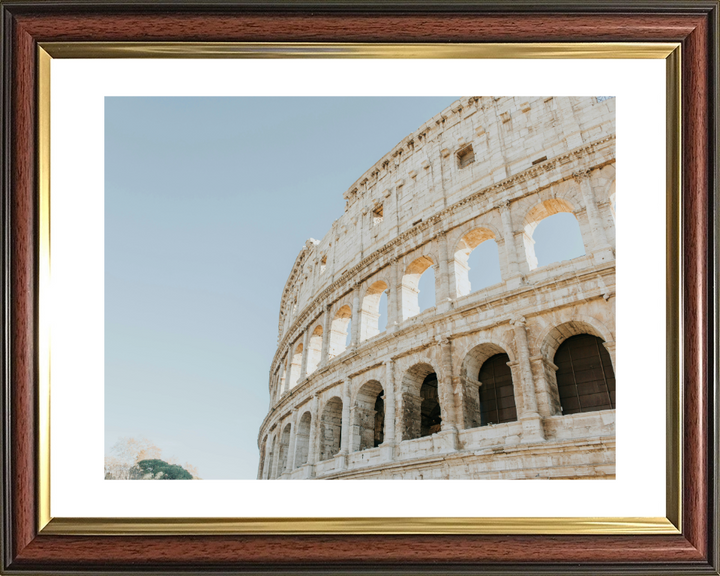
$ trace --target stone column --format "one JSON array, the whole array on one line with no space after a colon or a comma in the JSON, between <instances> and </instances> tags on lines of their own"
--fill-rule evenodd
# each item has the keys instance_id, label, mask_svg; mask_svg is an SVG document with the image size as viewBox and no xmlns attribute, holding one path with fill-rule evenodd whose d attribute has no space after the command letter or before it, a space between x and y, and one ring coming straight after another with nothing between
<instances>
[{"instance_id":1,"label":"stone column","mask_svg":"<svg viewBox=\"0 0 720 576\"><path fill-rule=\"evenodd\" d=\"M596 256L596 260L605 261L612 257L612 249L607 237L602 219L600 215L590 181L590 170L583 170L573 173L573 177L578 184L582 194L592 234L593 246L593 252Z\"/></svg>"},{"instance_id":2,"label":"stone column","mask_svg":"<svg viewBox=\"0 0 720 576\"><path fill-rule=\"evenodd\" d=\"M349 453L351 444L350 440L350 395L351 379L346 377L343 383L343 395L342 418L341 427L342 425L341 442L340 453L346 455Z\"/></svg>"},{"instance_id":3,"label":"stone column","mask_svg":"<svg viewBox=\"0 0 720 576\"><path fill-rule=\"evenodd\" d=\"M457 420L457 413L456 400L452 383L452 367L451 344L449 338L437 336L436 339L440 347L441 353L442 378L438 378L438 391L441 407L442 426L441 427L443 431L453 430L458 431Z\"/></svg>"},{"instance_id":4,"label":"stone column","mask_svg":"<svg viewBox=\"0 0 720 576\"><path fill-rule=\"evenodd\" d=\"M331 249L332 254L329 260L329 264L331 267L330 271L331 275L330 283L335 280L335 274L336 268L335 263L336 249L340 239L340 234L336 231L334 233L335 238L332 244L332 251ZM333 230L335 230L335 224L333 224ZM326 268L325 272L328 272L328 268Z\"/></svg>"},{"instance_id":5,"label":"stone column","mask_svg":"<svg viewBox=\"0 0 720 576\"><path fill-rule=\"evenodd\" d=\"M327 363L329 350L331 325L330 310L330 304L325 304L324 309L323 331L322 340L321 356L319 368L325 366Z\"/></svg>"},{"instance_id":6,"label":"stone column","mask_svg":"<svg viewBox=\"0 0 720 576\"><path fill-rule=\"evenodd\" d=\"M406 408L405 404L406 400L403 388L402 380L398 379L396 382L394 378L394 395L396 407L395 410L396 417L395 422L395 438L396 452L399 452L399 447L403 440L403 431L405 424L403 415Z\"/></svg>"},{"instance_id":7,"label":"stone column","mask_svg":"<svg viewBox=\"0 0 720 576\"><path fill-rule=\"evenodd\" d=\"M503 231L505 247L505 251L507 262L507 266L509 277L504 280L510 283L512 280L521 276L519 265L519 259L512 222L510 210L510 203L506 201L498 205L498 209L500 213L503 226ZM513 282L515 283L519 285L519 282Z\"/></svg>"},{"instance_id":8,"label":"stone column","mask_svg":"<svg viewBox=\"0 0 720 576\"><path fill-rule=\"evenodd\" d=\"M311 323L306 329L304 333L303 342L303 349L301 363L300 374L298 379L298 383L302 381L306 378L307 372L308 351L309 347L310 329Z\"/></svg>"},{"instance_id":9,"label":"stone column","mask_svg":"<svg viewBox=\"0 0 720 576\"><path fill-rule=\"evenodd\" d=\"M534 442L544 440L544 435L541 418L538 412L538 406L532 373L526 328L526 319L519 315L513 317L510 322L514 329L515 340L522 391L522 404L519 408L518 415L523 427L523 443Z\"/></svg>"},{"instance_id":10,"label":"stone column","mask_svg":"<svg viewBox=\"0 0 720 576\"><path fill-rule=\"evenodd\" d=\"M436 291L436 311L440 313L450 310L453 298L457 297L457 295L451 295L450 290L450 280L446 232L442 231L437 234L437 238L439 261L439 274L435 284L438 288Z\"/></svg>"},{"instance_id":11,"label":"stone column","mask_svg":"<svg viewBox=\"0 0 720 576\"><path fill-rule=\"evenodd\" d=\"M295 459L297 435L297 421L298 407L292 409L291 422L291 433L289 443L289 454L288 454L286 471L290 473L295 469Z\"/></svg>"},{"instance_id":12,"label":"stone column","mask_svg":"<svg viewBox=\"0 0 720 576\"><path fill-rule=\"evenodd\" d=\"M266 441L265 448L265 453L263 463L263 467L261 471L261 479L267 479L269 476L269 452L271 443L269 436Z\"/></svg>"},{"instance_id":13,"label":"stone column","mask_svg":"<svg viewBox=\"0 0 720 576\"><path fill-rule=\"evenodd\" d=\"M308 458L308 465L314 465L317 461L317 448L320 426L318 410L318 396L317 394L313 396L311 403L311 423L309 435Z\"/></svg>"},{"instance_id":14,"label":"stone column","mask_svg":"<svg viewBox=\"0 0 720 576\"><path fill-rule=\"evenodd\" d=\"M281 434L280 423L278 423L274 445L273 456L273 461L272 461L269 473L269 479L274 479L278 478L279 474L279 468L280 454Z\"/></svg>"},{"instance_id":15,"label":"stone column","mask_svg":"<svg viewBox=\"0 0 720 576\"><path fill-rule=\"evenodd\" d=\"M394 258L393 262L394 294L394 301L395 319L394 330L403 322L402 297L402 292L403 264L401 258Z\"/></svg>"},{"instance_id":16,"label":"stone column","mask_svg":"<svg viewBox=\"0 0 720 576\"><path fill-rule=\"evenodd\" d=\"M394 367L394 362L391 358L384 362L386 370L385 369L386 378L385 376L384 397L385 406L384 439L383 444L394 445L396 441L395 434L396 405L395 398Z\"/></svg>"},{"instance_id":17,"label":"stone column","mask_svg":"<svg viewBox=\"0 0 720 576\"><path fill-rule=\"evenodd\" d=\"M277 383L275 374L272 374L270 379L269 392L269 404L268 411L271 410L274 404L276 392L276 387Z\"/></svg>"},{"instance_id":18,"label":"stone column","mask_svg":"<svg viewBox=\"0 0 720 576\"><path fill-rule=\"evenodd\" d=\"M277 403L282 395L284 383L282 371L283 373L284 368L281 364L278 371L276 384L274 394L273 404Z\"/></svg>"},{"instance_id":19,"label":"stone column","mask_svg":"<svg viewBox=\"0 0 720 576\"><path fill-rule=\"evenodd\" d=\"M267 439L264 444L265 445L261 445L260 462L259 460L257 479L263 479L263 475L267 457Z\"/></svg>"},{"instance_id":20,"label":"stone column","mask_svg":"<svg viewBox=\"0 0 720 576\"><path fill-rule=\"evenodd\" d=\"M290 382L292 366L292 361L293 355L292 350L289 346L288 348L286 362L285 377L283 393L290 390Z\"/></svg>"},{"instance_id":21,"label":"stone column","mask_svg":"<svg viewBox=\"0 0 720 576\"><path fill-rule=\"evenodd\" d=\"M357 347L359 341L360 327L360 285L358 282L354 287L353 295L352 314L352 323L351 330L352 330L350 347L353 348Z\"/></svg>"},{"instance_id":22,"label":"stone column","mask_svg":"<svg viewBox=\"0 0 720 576\"><path fill-rule=\"evenodd\" d=\"M556 379L554 375L557 370L557 366L541 354L530 358L534 379L536 383L536 391L538 407L538 412L542 418L556 415L561 413L558 390L557 391Z\"/></svg>"},{"instance_id":23,"label":"stone column","mask_svg":"<svg viewBox=\"0 0 720 576\"><path fill-rule=\"evenodd\" d=\"M392 286L392 279L386 290L387 302L387 321L385 331L391 331L394 327L396 323L395 314L396 310L394 305L394 301L396 290Z\"/></svg>"}]
</instances>

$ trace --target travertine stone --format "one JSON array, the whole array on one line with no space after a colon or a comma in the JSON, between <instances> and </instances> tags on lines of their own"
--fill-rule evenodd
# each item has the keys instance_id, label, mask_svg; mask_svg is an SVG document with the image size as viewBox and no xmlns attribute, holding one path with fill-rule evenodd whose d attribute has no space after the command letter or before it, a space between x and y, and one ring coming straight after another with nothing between
<instances>
[{"instance_id":1,"label":"travertine stone","mask_svg":"<svg viewBox=\"0 0 720 576\"><path fill-rule=\"evenodd\" d=\"M259 430L259 478L368 478L389 479L452 478L613 478L615 473L615 410L562 415L556 376L555 353L564 340L579 333L599 336L615 365L615 101L586 97L518 98L471 97L460 100L424 124L371 166L344 194L346 209L321 240L309 239L298 254L283 291L278 324L278 346L269 374L270 410ZM480 426L479 372L484 362L496 354L507 354L513 385L518 421ZM533 233L540 221L559 212L571 212L577 219L586 255L538 268ZM468 275L470 252L485 241L497 242L501 282L473 292ZM428 267L434 267L436 306L417 314L417 280ZM379 293L388 291L387 329L377 330ZM440 422L422 430L420 413L430 414L439 404ZM351 344L346 346L346 330L351 319Z\"/></svg>"}]
</instances>

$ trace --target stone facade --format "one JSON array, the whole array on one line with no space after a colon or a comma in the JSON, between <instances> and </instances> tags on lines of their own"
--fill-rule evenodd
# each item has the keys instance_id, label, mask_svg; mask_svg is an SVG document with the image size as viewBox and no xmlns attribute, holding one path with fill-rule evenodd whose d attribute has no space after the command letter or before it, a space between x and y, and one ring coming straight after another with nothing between
<instances>
[{"instance_id":1,"label":"stone facade","mask_svg":"<svg viewBox=\"0 0 720 576\"><path fill-rule=\"evenodd\" d=\"M260 464L257 478L365 478L388 479L454 478L615 478L615 407L564 414L554 360L561 343L576 335L591 334L615 366L615 100L585 97L462 98L431 119L384 156L345 193L346 210L321 241L309 239L296 260L283 291L278 328L278 346L270 371L270 409L259 431ZM538 268L532 232L540 221L562 211L577 218L586 255ZM481 369L490 358L502 358L501 368L511 374L515 419L501 423L483 422ZM497 244L502 282L471 292L467 263L470 252L487 239ZM418 279L430 267L434 270L436 306L418 314ZM382 293L387 293L387 328L378 332L378 307Z\"/></svg>"}]
</instances>

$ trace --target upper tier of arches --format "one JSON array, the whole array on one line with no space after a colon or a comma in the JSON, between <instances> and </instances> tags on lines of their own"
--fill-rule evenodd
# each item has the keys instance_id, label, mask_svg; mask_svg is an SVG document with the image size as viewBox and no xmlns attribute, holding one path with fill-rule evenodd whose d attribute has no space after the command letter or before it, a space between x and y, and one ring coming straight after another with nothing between
<instances>
[{"instance_id":1,"label":"upper tier of arches","mask_svg":"<svg viewBox=\"0 0 720 576\"><path fill-rule=\"evenodd\" d=\"M485 212L504 202L511 202L513 234L525 233L530 241L533 235L533 220L524 223L526 213L517 213L517 192L525 193L525 189L546 190L553 181L565 181L575 170L604 165L614 158L613 141L615 131L614 98L600 102L594 98L557 97L553 98L503 98L473 97L461 99L431 119L397 145L364 173L345 193L345 211L321 240L308 240L295 261L282 295L278 328L280 341L296 330L298 321L323 293L334 299L340 284L354 281L357 269L391 247L394 253L408 241L437 228L436 220L455 220L462 207L471 204ZM614 195L611 207L586 215L585 232L593 234L598 230L598 219L614 218ZM515 261L522 268L526 259L531 270L534 266L531 243L516 237L518 244ZM566 199L574 212L583 211L584 202ZM548 207L544 213L551 213L558 208ZM502 236L504 232L502 223L497 224Z\"/></svg>"}]
</instances>

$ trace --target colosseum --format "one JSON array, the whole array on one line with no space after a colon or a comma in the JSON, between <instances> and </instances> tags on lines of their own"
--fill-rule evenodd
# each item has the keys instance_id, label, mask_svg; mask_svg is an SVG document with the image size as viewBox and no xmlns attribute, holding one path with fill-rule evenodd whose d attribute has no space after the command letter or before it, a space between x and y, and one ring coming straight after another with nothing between
<instances>
[{"instance_id":1,"label":"colosseum","mask_svg":"<svg viewBox=\"0 0 720 576\"><path fill-rule=\"evenodd\" d=\"M431 119L377 161L344 193L345 211L320 241L309 239L296 258L281 297L278 346L269 372L270 409L259 430L259 479L445 479L615 478L615 99L595 97L462 97ZM543 266L537 264L534 233L540 221L563 212L575 216L585 255ZM471 252L487 241L497 246L500 282L477 289L471 285L468 264ZM420 277L434 274L435 305L421 311L419 304Z\"/></svg>"}]
</instances>

